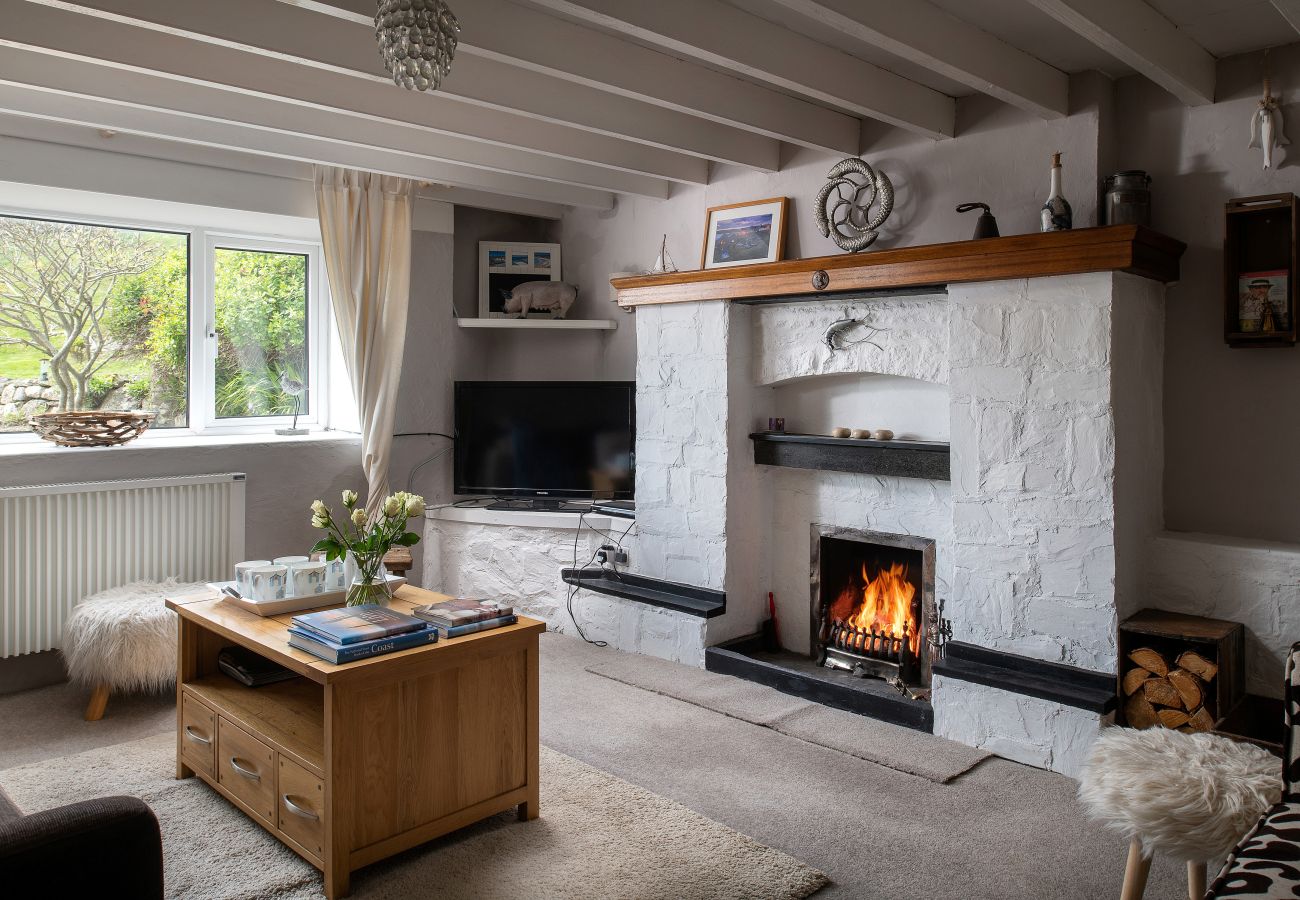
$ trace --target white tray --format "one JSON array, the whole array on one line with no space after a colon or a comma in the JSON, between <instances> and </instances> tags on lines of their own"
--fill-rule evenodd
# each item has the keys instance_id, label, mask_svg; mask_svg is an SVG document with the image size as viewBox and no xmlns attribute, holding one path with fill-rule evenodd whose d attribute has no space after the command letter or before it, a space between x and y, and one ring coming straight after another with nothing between
<instances>
[{"instance_id":1,"label":"white tray","mask_svg":"<svg viewBox=\"0 0 1300 900\"><path fill-rule=\"evenodd\" d=\"M222 592L223 587L235 587L235 581L207 583L209 587L220 593L223 601L260 616L271 616L311 609L342 605L346 599L347 590L343 589L316 594L265 601L256 601L249 598L236 598ZM387 574L386 579L390 593L406 583L408 579Z\"/></svg>"}]
</instances>

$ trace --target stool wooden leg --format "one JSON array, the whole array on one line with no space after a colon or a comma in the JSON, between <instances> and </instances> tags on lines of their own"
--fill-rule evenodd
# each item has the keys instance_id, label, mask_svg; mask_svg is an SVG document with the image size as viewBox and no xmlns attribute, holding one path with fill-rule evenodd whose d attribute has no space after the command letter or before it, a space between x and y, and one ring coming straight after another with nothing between
<instances>
[{"instance_id":1,"label":"stool wooden leg","mask_svg":"<svg viewBox=\"0 0 1300 900\"><path fill-rule=\"evenodd\" d=\"M1134 838L1131 843L1126 867L1123 887L1120 900L1142 900L1152 859L1143 857L1140 839Z\"/></svg>"},{"instance_id":2,"label":"stool wooden leg","mask_svg":"<svg viewBox=\"0 0 1300 900\"><path fill-rule=\"evenodd\" d=\"M1189 900L1203 900L1206 890L1206 863L1190 861L1187 863L1188 877L1188 890Z\"/></svg>"},{"instance_id":3,"label":"stool wooden leg","mask_svg":"<svg viewBox=\"0 0 1300 900\"><path fill-rule=\"evenodd\" d=\"M93 690L89 703L86 709L84 717L86 721L98 721L103 717L111 690L106 684L97 684Z\"/></svg>"}]
</instances>

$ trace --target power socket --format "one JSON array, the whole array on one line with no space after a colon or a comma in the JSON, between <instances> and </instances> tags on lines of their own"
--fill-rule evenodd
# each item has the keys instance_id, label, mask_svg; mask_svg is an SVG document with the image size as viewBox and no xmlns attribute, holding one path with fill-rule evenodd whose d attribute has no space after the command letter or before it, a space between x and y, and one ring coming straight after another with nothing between
<instances>
[{"instance_id":1,"label":"power socket","mask_svg":"<svg viewBox=\"0 0 1300 900\"><path fill-rule=\"evenodd\" d=\"M629 556L627 551L610 544L605 544L598 549L594 558L602 565L612 563L616 565L627 565L629 561Z\"/></svg>"}]
</instances>

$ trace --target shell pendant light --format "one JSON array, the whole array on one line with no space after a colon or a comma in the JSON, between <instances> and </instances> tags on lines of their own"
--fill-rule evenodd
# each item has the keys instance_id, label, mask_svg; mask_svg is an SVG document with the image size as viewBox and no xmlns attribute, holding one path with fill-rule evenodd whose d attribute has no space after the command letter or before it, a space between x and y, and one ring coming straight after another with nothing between
<instances>
[{"instance_id":1,"label":"shell pendant light","mask_svg":"<svg viewBox=\"0 0 1300 900\"><path fill-rule=\"evenodd\" d=\"M443 0L380 0L375 18L376 36L385 65L397 85L414 90L436 90L450 70L457 45L460 27L455 16Z\"/></svg>"}]
</instances>

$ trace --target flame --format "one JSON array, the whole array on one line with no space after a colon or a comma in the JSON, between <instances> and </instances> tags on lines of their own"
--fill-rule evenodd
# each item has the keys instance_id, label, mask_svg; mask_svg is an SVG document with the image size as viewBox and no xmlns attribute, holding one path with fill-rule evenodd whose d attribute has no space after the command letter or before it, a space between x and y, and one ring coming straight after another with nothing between
<instances>
[{"instance_id":1,"label":"flame","mask_svg":"<svg viewBox=\"0 0 1300 900\"><path fill-rule=\"evenodd\" d=\"M906 563L894 563L882 570L873 578L863 562L861 586L849 585L841 592L832 605L830 612L832 619L838 620L855 629L907 640L913 654L919 654L920 639L913 613L913 600L917 588L908 580Z\"/></svg>"}]
</instances>

